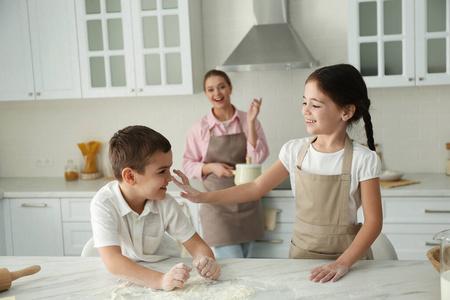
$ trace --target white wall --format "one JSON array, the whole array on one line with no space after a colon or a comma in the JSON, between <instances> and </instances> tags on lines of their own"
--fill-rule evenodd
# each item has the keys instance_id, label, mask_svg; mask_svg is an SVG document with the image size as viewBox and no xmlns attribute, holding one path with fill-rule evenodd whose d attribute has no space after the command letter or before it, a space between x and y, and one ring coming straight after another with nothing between
<instances>
[{"instance_id":1,"label":"white wall","mask_svg":"<svg viewBox=\"0 0 450 300\"><path fill-rule=\"evenodd\" d=\"M76 143L97 140L103 143L99 165L106 159L107 143L114 132L128 125L141 124L151 127L165 135L172 142L174 157L174 168L180 168L185 135L190 125L210 109L210 105L203 94L184 96L36 101L0 102L0 177L62 177L67 159L71 158L83 165L82 157ZM447 154L445 143L450 141L450 86L369 89L369 94L373 104L372 116L376 142L380 145L384 167L409 172L423 172L444 173ZM280 147L290 139L307 136L301 112L301 105L304 81L312 69L229 73L234 86L232 100L238 108L246 110L253 97L263 97L263 106L260 117L269 143L271 154L262 168L266 169L276 160ZM347 62L347 0L291 0L290 4L291 22L315 57L323 65ZM205 71L222 63L247 32L253 24L252 0L202 0ZM52 167L36 167L36 160L40 158L52 158L54 163ZM352 134L356 140L363 141L364 133L359 130Z\"/></svg>"}]
</instances>

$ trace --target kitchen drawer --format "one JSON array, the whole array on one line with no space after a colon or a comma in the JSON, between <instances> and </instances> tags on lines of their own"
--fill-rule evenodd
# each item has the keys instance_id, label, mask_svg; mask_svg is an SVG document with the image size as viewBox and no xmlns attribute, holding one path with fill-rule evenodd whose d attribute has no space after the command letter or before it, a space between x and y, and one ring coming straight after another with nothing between
<instances>
[{"instance_id":1,"label":"kitchen drawer","mask_svg":"<svg viewBox=\"0 0 450 300\"><path fill-rule=\"evenodd\" d=\"M62 198L61 201L62 221L65 222L69 221L70 222L90 222L90 205L92 198Z\"/></svg>"},{"instance_id":2,"label":"kitchen drawer","mask_svg":"<svg viewBox=\"0 0 450 300\"><path fill-rule=\"evenodd\" d=\"M67 256L73 255L80 256L83 248L86 243L93 235L91 224L90 222L63 222L63 235L64 251L64 255Z\"/></svg>"},{"instance_id":3,"label":"kitchen drawer","mask_svg":"<svg viewBox=\"0 0 450 300\"><path fill-rule=\"evenodd\" d=\"M280 213L277 213L277 218L276 223L293 223L295 219L295 198L286 198L279 197L281 198L269 197L262 197L262 204L264 209L275 209L280 210Z\"/></svg>"},{"instance_id":4,"label":"kitchen drawer","mask_svg":"<svg viewBox=\"0 0 450 300\"><path fill-rule=\"evenodd\" d=\"M450 225L450 198L446 197L422 198L417 198L397 197L395 198L391 198L383 199L383 203L384 223L446 223Z\"/></svg>"},{"instance_id":5,"label":"kitchen drawer","mask_svg":"<svg viewBox=\"0 0 450 300\"><path fill-rule=\"evenodd\" d=\"M439 242L433 240L434 235L439 232L450 228L448 224L397 224L385 224L383 227L383 232L389 239L393 245L397 253L399 259L412 260L427 260L426 252L431 248L439 245Z\"/></svg>"},{"instance_id":6,"label":"kitchen drawer","mask_svg":"<svg viewBox=\"0 0 450 300\"><path fill-rule=\"evenodd\" d=\"M277 223L275 230L269 231L265 231L265 237L255 242L251 251L250 257L255 258L288 258L291 238L293 233L294 223Z\"/></svg>"}]
</instances>

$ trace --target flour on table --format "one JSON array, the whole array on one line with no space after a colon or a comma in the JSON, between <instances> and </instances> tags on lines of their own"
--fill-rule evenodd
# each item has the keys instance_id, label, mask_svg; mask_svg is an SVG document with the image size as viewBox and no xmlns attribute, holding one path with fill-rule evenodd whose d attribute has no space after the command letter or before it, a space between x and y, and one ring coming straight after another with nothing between
<instances>
[{"instance_id":1,"label":"flour on table","mask_svg":"<svg viewBox=\"0 0 450 300\"><path fill-rule=\"evenodd\" d=\"M124 283L114 289L111 294L111 299L116 300L137 298L135 299L153 299L157 300L174 299L174 300L179 299L187 300L192 299L198 299L205 300L209 299L222 300L238 300L251 298L255 294L255 289L245 285L245 280L237 279L224 281L207 279L197 275L188 280L188 281L183 288L178 288L171 291L162 291L140 286L127 282Z\"/></svg>"}]
</instances>

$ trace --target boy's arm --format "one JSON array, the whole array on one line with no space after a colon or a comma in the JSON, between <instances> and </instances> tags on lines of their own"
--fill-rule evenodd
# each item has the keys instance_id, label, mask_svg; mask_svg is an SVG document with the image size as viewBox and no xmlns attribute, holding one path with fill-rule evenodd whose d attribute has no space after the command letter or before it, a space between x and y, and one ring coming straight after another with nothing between
<instances>
[{"instance_id":1,"label":"boy's arm","mask_svg":"<svg viewBox=\"0 0 450 300\"><path fill-rule=\"evenodd\" d=\"M145 267L133 261L122 254L119 246L98 247L103 262L110 273L114 274L122 279L133 283L142 286L169 291L174 289L176 287L183 287L184 283L189 279L191 268L181 263L174 266L170 271L165 274Z\"/></svg>"},{"instance_id":2,"label":"boy's arm","mask_svg":"<svg viewBox=\"0 0 450 300\"><path fill-rule=\"evenodd\" d=\"M213 253L211 249L196 232L192 237L183 244L188 251L194 258L193 264L196 268L198 273L202 276L206 278L216 279L220 276L221 270L216 261Z\"/></svg>"}]
</instances>

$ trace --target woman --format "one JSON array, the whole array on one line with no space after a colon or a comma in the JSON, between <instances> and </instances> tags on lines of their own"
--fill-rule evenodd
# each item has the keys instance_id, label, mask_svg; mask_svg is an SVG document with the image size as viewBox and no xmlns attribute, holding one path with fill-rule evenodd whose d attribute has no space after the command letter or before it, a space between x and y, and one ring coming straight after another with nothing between
<instances>
[{"instance_id":1,"label":"woman","mask_svg":"<svg viewBox=\"0 0 450 300\"><path fill-rule=\"evenodd\" d=\"M234 186L234 179L232 170L237 163L246 163L246 157L250 157L253 163L263 163L269 154L266 139L260 123L257 119L261 106L262 100L253 99L248 113L238 110L231 104L232 84L226 73L216 70L210 70L204 76L204 91L213 108L190 128L187 136L183 158L183 170L189 178L201 178L205 191L211 191L223 189ZM251 242L264 236L264 228L261 202L259 200L246 203L220 205L202 204L200 209L203 237L210 247L214 247L217 258L242 258L250 256Z\"/></svg>"}]
</instances>

